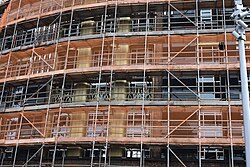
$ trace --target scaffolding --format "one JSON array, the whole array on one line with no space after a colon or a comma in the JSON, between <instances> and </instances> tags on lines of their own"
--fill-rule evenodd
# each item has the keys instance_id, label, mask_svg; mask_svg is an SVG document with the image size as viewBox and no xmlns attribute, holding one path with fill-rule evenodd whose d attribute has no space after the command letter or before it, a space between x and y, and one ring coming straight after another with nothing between
<instances>
[{"instance_id":1,"label":"scaffolding","mask_svg":"<svg viewBox=\"0 0 250 167\"><path fill-rule=\"evenodd\" d=\"M242 109L239 70L239 58L237 44L230 31L234 29L234 23L230 18L234 3L228 0L216 1L180 0L167 1L159 0L120 1L92 0L31 0L11 0L1 16L0 51L0 160L1 166L141 166L231 166L245 166ZM248 68L250 60L250 43L246 40L246 58ZM225 47L219 49L219 44ZM249 2L244 3L249 6Z\"/></svg>"}]
</instances>

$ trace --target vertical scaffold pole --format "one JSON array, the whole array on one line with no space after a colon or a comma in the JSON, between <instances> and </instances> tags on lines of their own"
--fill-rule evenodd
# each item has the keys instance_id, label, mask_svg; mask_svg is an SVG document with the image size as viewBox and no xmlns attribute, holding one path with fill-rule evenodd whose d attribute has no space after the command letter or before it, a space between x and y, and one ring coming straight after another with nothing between
<instances>
[{"instance_id":1,"label":"vertical scaffold pole","mask_svg":"<svg viewBox=\"0 0 250 167\"><path fill-rule=\"evenodd\" d=\"M242 0L234 0L235 4L234 13L230 16L235 20L236 26L236 27L234 31L233 30L233 34L236 38L238 42L240 62L240 72L241 82L242 100L243 116L244 132L245 146L246 166L250 167L250 158L249 160L250 154L250 123L249 102L249 96L248 83L247 70L245 52L245 39L246 41L245 29L249 26L243 22L244 17L248 15L249 14L249 10L247 8L243 7Z\"/></svg>"}]
</instances>

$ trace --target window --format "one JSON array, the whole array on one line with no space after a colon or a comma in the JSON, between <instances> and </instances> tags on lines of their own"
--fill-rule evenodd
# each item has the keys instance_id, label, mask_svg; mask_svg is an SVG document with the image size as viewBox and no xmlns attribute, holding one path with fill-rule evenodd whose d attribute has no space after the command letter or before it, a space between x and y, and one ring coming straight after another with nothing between
<instances>
[{"instance_id":1,"label":"window","mask_svg":"<svg viewBox=\"0 0 250 167\"><path fill-rule=\"evenodd\" d=\"M105 151L107 151L103 148L95 148L93 153L93 157L105 157L106 156ZM90 149L86 149L85 157L92 157L92 151L94 150Z\"/></svg>"},{"instance_id":2,"label":"window","mask_svg":"<svg viewBox=\"0 0 250 167\"><path fill-rule=\"evenodd\" d=\"M95 51L93 57L93 66L95 67L104 66L108 66L112 65L112 55L111 51L112 52L111 50L105 50L107 49L103 50L103 55L102 57L102 53L101 49L100 51Z\"/></svg>"},{"instance_id":3,"label":"window","mask_svg":"<svg viewBox=\"0 0 250 167\"><path fill-rule=\"evenodd\" d=\"M208 28L212 28L212 9L203 9L200 11L201 21L201 26L203 29Z\"/></svg>"},{"instance_id":4,"label":"window","mask_svg":"<svg viewBox=\"0 0 250 167\"><path fill-rule=\"evenodd\" d=\"M18 123L19 119L18 117L14 117L14 118L7 119L6 126L7 124L6 135L6 140L12 140L16 139L17 135L18 130L17 132L17 130L19 127Z\"/></svg>"},{"instance_id":5,"label":"window","mask_svg":"<svg viewBox=\"0 0 250 167\"><path fill-rule=\"evenodd\" d=\"M138 149L133 149L131 150L127 150L127 157L136 158L140 158L141 156L141 151Z\"/></svg>"},{"instance_id":6,"label":"window","mask_svg":"<svg viewBox=\"0 0 250 167\"><path fill-rule=\"evenodd\" d=\"M213 76L201 76L198 81L199 82L200 90L200 95L201 99L215 99L215 77Z\"/></svg>"},{"instance_id":7,"label":"window","mask_svg":"<svg viewBox=\"0 0 250 167\"><path fill-rule=\"evenodd\" d=\"M177 101L181 101L196 100L197 97L195 93L193 92L197 92L196 83L196 78L192 76L186 76L184 77L179 77L180 82L175 78L171 78L170 83L171 87L170 92L171 100ZM165 87L164 90L165 91L164 94L167 99L167 91L168 91L167 87ZM167 86L168 82L165 79L164 86ZM188 87L183 86L182 82L183 83Z\"/></svg>"},{"instance_id":8,"label":"window","mask_svg":"<svg viewBox=\"0 0 250 167\"><path fill-rule=\"evenodd\" d=\"M3 48L4 49L10 49L11 48L12 40L12 36L7 37L5 38L5 42Z\"/></svg>"},{"instance_id":9,"label":"window","mask_svg":"<svg viewBox=\"0 0 250 167\"><path fill-rule=\"evenodd\" d=\"M128 119L127 117L128 123L127 121L128 126L127 131L127 137L139 137L143 136L145 137L149 137L151 132L150 115L149 113L142 114L141 112L132 112L128 113ZM144 123L143 125L141 124Z\"/></svg>"},{"instance_id":10,"label":"window","mask_svg":"<svg viewBox=\"0 0 250 167\"><path fill-rule=\"evenodd\" d=\"M59 159L65 158L66 156L67 149L65 148L66 149L63 148L59 148L61 149L56 149L56 158ZM49 159L52 158L55 150L53 149L49 149L48 153L48 157Z\"/></svg>"},{"instance_id":11,"label":"window","mask_svg":"<svg viewBox=\"0 0 250 167\"><path fill-rule=\"evenodd\" d=\"M24 45L29 45L33 43L35 38L35 35L34 37L36 29L30 29L29 31L28 29L25 35Z\"/></svg>"},{"instance_id":12,"label":"window","mask_svg":"<svg viewBox=\"0 0 250 167\"><path fill-rule=\"evenodd\" d=\"M45 86L43 86L43 83L39 84L38 83L35 85L29 85L27 92L27 97L29 97L29 99L25 102L25 106L37 105L41 104L45 104L46 101L48 97L45 95L47 95L46 92L47 91Z\"/></svg>"},{"instance_id":13,"label":"window","mask_svg":"<svg viewBox=\"0 0 250 167\"><path fill-rule=\"evenodd\" d=\"M182 29L180 30L187 29L194 29L195 27L193 23L191 22L195 22L196 16L195 17L196 13L195 10L182 10L178 11L176 10L172 10L171 12L170 10L170 15L171 29ZM165 25L164 25L167 29L168 25L168 15L165 15L165 20L164 18ZM188 18L183 17L183 13L184 15Z\"/></svg>"},{"instance_id":14,"label":"window","mask_svg":"<svg viewBox=\"0 0 250 167\"><path fill-rule=\"evenodd\" d=\"M19 86L15 88L14 88L12 96L13 98L12 107L21 107L22 105L23 100L24 96L23 94L25 90L25 87L23 86Z\"/></svg>"},{"instance_id":15,"label":"window","mask_svg":"<svg viewBox=\"0 0 250 167\"><path fill-rule=\"evenodd\" d=\"M49 41L54 39L57 33L58 26L57 24L53 24L48 26L39 27L38 30L36 38L36 42L39 43ZM63 30L61 30L61 34L63 37L64 33L63 35Z\"/></svg>"},{"instance_id":16,"label":"window","mask_svg":"<svg viewBox=\"0 0 250 167\"><path fill-rule=\"evenodd\" d=\"M220 52L218 49L218 46L200 46L200 62L203 63L220 63L225 61L224 57L224 52Z\"/></svg>"},{"instance_id":17,"label":"window","mask_svg":"<svg viewBox=\"0 0 250 167\"><path fill-rule=\"evenodd\" d=\"M225 77L220 75L216 76L212 75L201 75L200 78L198 78L199 89L200 95L201 100L225 100L226 98L226 79Z\"/></svg>"},{"instance_id":18,"label":"window","mask_svg":"<svg viewBox=\"0 0 250 167\"><path fill-rule=\"evenodd\" d=\"M233 100L239 100L241 95L240 88L240 84L239 77L237 76L230 76L230 99Z\"/></svg>"},{"instance_id":19,"label":"window","mask_svg":"<svg viewBox=\"0 0 250 167\"><path fill-rule=\"evenodd\" d=\"M78 23L73 23L71 26L71 32L70 36L77 36L81 33L79 31L80 27L80 24Z\"/></svg>"},{"instance_id":20,"label":"window","mask_svg":"<svg viewBox=\"0 0 250 167\"><path fill-rule=\"evenodd\" d=\"M144 62L145 61L146 61L145 63L147 64L149 64L150 63L153 56L153 50L151 49L147 49L146 54L145 56L145 48L138 48L136 49L132 49L131 52L131 58L130 62L131 60L130 64L136 65L140 65L144 64Z\"/></svg>"},{"instance_id":21,"label":"window","mask_svg":"<svg viewBox=\"0 0 250 167\"><path fill-rule=\"evenodd\" d=\"M14 153L13 155L14 151L14 147L8 147L4 150L5 156L5 158L9 159L13 158Z\"/></svg>"},{"instance_id":22,"label":"window","mask_svg":"<svg viewBox=\"0 0 250 167\"><path fill-rule=\"evenodd\" d=\"M60 114L59 126L57 128L58 120L59 115L53 115L53 125L52 132L51 132L53 137L57 137L56 136L59 138L67 137L69 135L70 129L69 130L70 122L70 115L66 113L61 113L63 114Z\"/></svg>"},{"instance_id":23,"label":"window","mask_svg":"<svg viewBox=\"0 0 250 167\"><path fill-rule=\"evenodd\" d=\"M240 150L236 150L235 148L233 158L234 160L243 161L245 160L245 156L244 151Z\"/></svg>"},{"instance_id":24,"label":"window","mask_svg":"<svg viewBox=\"0 0 250 167\"><path fill-rule=\"evenodd\" d=\"M222 137L223 135L223 127L222 114L221 112L211 111L212 112L207 111L205 112L201 112L201 125L200 129L201 133L201 137Z\"/></svg>"},{"instance_id":25,"label":"window","mask_svg":"<svg viewBox=\"0 0 250 167\"><path fill-rule=\"evenodd\" d=\"M33 60L29 60L33 62L32 74L41 73L48 72L52 69L47 65L50 64L50 66L53 66L54 60L55 58L54 53L47 53L49 54L44 54L39 56L35 55L31 58ZM47 63L43 62L46 61ZM41 60L42 59L44 60Z\"/></svg>"},{"instance_id":26,"label":"window","mask_svg":"<svg viewBox=\"0 0 250 167\"><path fill-rule=\"evenodd\" d=\"M146 158L150 158L150 149L143 149L143 150L135 148L126 148L125 150L126 154L126 158L142 158L140 157L144 156ZM143 156L142 153L142 151L143 152Z\"/></svg>"},{"instance_id":27,"label":"window","mask_svg":"<svg viewBox=\"0 0 250 167\"><path fill-rule=\"evenodd\" d=\"M15 92L15 94L22 94L24 89L24 86L18 86L20 87L16 87Z\"/></svg>"},{"instance_id":28,"label":"window","mask_svg":"<svg viewBox=\"0 0 250 167\"><path fill-rule=\"evenodd\" d=\"M97 137L106 136L107 134L107 124L108 118L108 114L105 110L105 112L101 112L95 113L96 112L90 113L88 115L88 119L87 136L89 137L93 137L93 136Z\"/></svg>"},{"instance_id":29,"label":"window","mask_svg":"<svg viewBox=\"0 0 250 167\"><path fill-rule=\"evenodd\" d=\"M41 124L42 121L43 123L42 115L38 116L28 116L27 114L27 116L31 123L32 121L33 126L25 119L22 120L22 130L20 132L20 139L37 138L38 138L42 137L40 133L39 134L38 130L41 131L42 131L43 127ZM33 128L36 127L37 129Z\"/></svg>"},{"instance_id":30,"label":"window","mask_svg":"<svg viewBox=\"0 0 250 167\"><path fill-rule=\"evenodd\" d=\"M154 16L151 16L152 18L133 18L132 21L132 31L135 32L141 32L146 31L146 27L147 29L147 31L151 31L154 30L155 22L156 22L155 18L152 17ZM146 15L144 12L145 17L146 17Z\"/></svg>"},{"instance_id":31,"label":"window","mask_svg":"<svg viewBox=\"0 0 250 167\"><path fill-rule=\"evenodd\" d=\"M224 149L223 149L219 147L218 148L216 147L202 147L201 150L201 159L206 160L224 160Z\"/></svg>"}]
</instances>

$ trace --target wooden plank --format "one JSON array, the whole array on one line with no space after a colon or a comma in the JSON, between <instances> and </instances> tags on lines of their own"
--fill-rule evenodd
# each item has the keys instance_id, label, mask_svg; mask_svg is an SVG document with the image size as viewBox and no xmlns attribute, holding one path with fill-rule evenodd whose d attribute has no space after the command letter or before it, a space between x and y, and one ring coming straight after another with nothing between
<instances>
[{"instance_id":1,"label":"wooden plank","mask_svg":"<svg viewBox=\"0 0 250 167\"><path fill-rule=\"evenodd\" d=\"M199 145L199 139L203 145L220 146L230 146L230 139L220 138L200 138L202 139L194 138L170 138L169 141L170 145ZM120 144L140 144L141 142L145 144L161 145L165 145L168 143L168 139L158 138L144 137L146 138L136 137L132 138L126 137L109 137L109 142L115 144L113 143ZM45 144L54 144L55 142L55 138L44 138L46 139L40 138L42 139L31 139L9 140L0 140L0 143L6 146L11 145L13 146L17 144L22 145L27 145L25 146L32 145L41 144L45 141ZM66 138L58 138L58 144L70 144L85 143L89 143L93 141L92 137L70 137ZM234 146L243 146L244 142L242 138L234 138L233 141ZM96 137L96 142L105 143L105 137Z\"/></svg>"},{"instance_id":2,"label":"wooden plank","mask_svg":"<svg viewBox=\"0 0 250 167\"><path fill-rule=\"evenodd\" d=\"M28 75L18 76L6 78L6 81L4 78L0 79L0 83L3 83L4 81L8 82L15 81L24 81L30 78L30 79L47 78L51 77L51 75L63 75L64 73L68 74L77 75L81 76L85 74L98 74L99 70L99 67L88 67L86 68L69 69L65 70L59 70L47 72ZM200 64L198 68L198 66L199 65L168 65L170 66L162 65L147 65L145 68L146 71L164 71L167 69L171 71L195 71L199 69L202 71L208 71L206 70L213 71L217 71L226 70L227 66L226 64ZM137 65L135 66L105 66L101 68L103 72L107 71L108 72L112 70L117 73L122 72L133 72L140 71L144 69L144 65ZM239 70L239 63L231 63L233 64L228 64L229 69L232 70ZM247 63L247 66L250 70L250 63Z\"/></svg>"}]
</instances>

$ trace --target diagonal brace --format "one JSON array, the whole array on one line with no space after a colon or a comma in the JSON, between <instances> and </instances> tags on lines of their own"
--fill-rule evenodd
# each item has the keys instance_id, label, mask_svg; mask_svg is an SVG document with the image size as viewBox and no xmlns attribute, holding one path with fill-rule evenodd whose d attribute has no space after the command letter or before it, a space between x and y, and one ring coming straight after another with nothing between
<instances>
[{"instance_id":1,"label":"diagonal brace","mask_svg":"<svg viewBox=\"0 0 250 167\"><path fill-rule=\"evenodd\" d=\"M29 159L25 162L26 163L22 165L22 167L26 166L40 151L44 146L45 145L42 145Z\"/></svg>"},{"instance_id":2,"label":"diagonal brace","mask_svg":"<svg viewBox=\"0 0 250 167\"><path fill-rule=\"evenodd\" d=\"M179 13L183 16L193 24L195 24L193 25L197 27L199 26L195 23L188 17L179 10L174 6L173 5L169 3L169 5L173 8Z\"/></svg>"},{"instance_id":3,"label":"diagonal brace","mask_svg":"<svg viewBox=\"0 0 250 167\"><path fill-rule=\"evenodd\" d=\"M199 95L191 89L186 85L172 73L168 70L165 70L172 76L185 87L196 96L199 98Z\"/></svg>"},{"instance_id":4,"label":"diagonal brace","mask_svg":"<svg viewBox=\"0 0 250 167\"><path fill-rule=\"evenodd\" d=\"M63 0L61 5L60 3L59 3L55 0L51 0L54 2L58 5L58 6L63 7Z\"/></svg>"},{"instance_id":5,"label":"diagonal brace","mask_svg":"<svg viewBox=\"0 0 250 167\"><path fill-rule=\"evenodd\" d=\"M45 137L45 135L36 127L35 126L26 116L25 117L23 113L20 113L25 120L39 133L42 137Z\"/></svg>"},{"instance_id":6,"label":"diagonal brace","mask_svg":"<svg viewBox=\"0 0 250 167\"><path fill-rule=\"evenodd\" d=\"M169 146L167 146L170 151L176 158L184 167L187 167L184 163L174 152Z\"/></svg>"},{"instance_id":7,"label":"diagonal brace","mask_svg":"<svg viewBox=\"0 0 250 167\"><path fill-rule=\"evenodd\" d=\"M183 51L192 43L200 36L197 36L193 39L184 47L171 58L170 59L167 63L168 64L176 57Z\"/></svg>"},{"instance_id":8,"label":"diagonal brace","mask_svg":"<svg viewBox=\"0 0 250 167\"><path fill-rule=\"evenodd\" d=\"M29 100L42 89L51 81L52 81L52 78L48 81L41 87L29 97L26 99L24 101L23 105Z\"/></svg>"},{"instance_id":9,"label":"diagonal brace","mask_svg":"<svg viewBox=\"0 0 250 167\"><path fill-rule=\"evenodd\" d=\"M184 120L170 132L163 138L167 138L169 136L177 129L181 126L195 114L201 109L201 107L199 108L192 113Z\"/></svg>"},{"instance_id":10,"label":"diagonal brace","mask_svg":"<svg viewBox=\"0 0 250 167\"><path fill-rule=\"evenodd\" d=\"M33 50L33 54L34 52L35 54L36 55L46 64L52 69L54 69L48 62L41 57L38 53Z\"/></svg>"}]
</instances>

